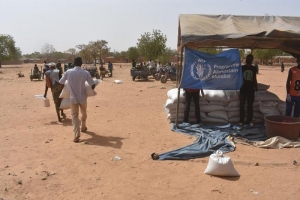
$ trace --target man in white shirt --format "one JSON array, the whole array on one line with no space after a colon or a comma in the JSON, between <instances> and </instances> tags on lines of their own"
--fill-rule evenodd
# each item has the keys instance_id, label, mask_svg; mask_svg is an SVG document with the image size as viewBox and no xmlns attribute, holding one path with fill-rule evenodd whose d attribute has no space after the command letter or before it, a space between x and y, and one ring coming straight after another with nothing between
<instances>
[{"instance_id":1,"label":"man in white shirt","mask_svg":"<svg viewBox=\"0 0 300 200\"><path fill-rule=\"evenodd\" d=\"M87 129L86 125L87 113L87 98L85 86L85 82L87 81L89 85L91 85L92 89L96 88L95 87L95 84L89 72L88 71L81 68L82 62L82 61L81 57L77 57L76 59L75 57L74 64L76 66L72 69L67 70L59 82L63 85L67 79L70 90L70 94L71 110L73 129L75 136L73 141L75 142L79 142L80 140L80 128L79 111L79 107L80 109L82 114L81 121L81 132L85 132Z\"/></svg>"}]
</instances>

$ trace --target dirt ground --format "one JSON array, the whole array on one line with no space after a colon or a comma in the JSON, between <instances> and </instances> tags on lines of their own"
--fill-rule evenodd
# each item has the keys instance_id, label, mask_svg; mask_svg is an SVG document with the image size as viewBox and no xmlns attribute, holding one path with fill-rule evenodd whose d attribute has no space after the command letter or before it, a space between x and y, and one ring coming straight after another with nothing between
<instances>
[{"instance_id":1,"label":"dirt ground","mask_svg":"<svg viewBox=\"0 0 300 200\"><path fill-rule=\"evenodd\" d=\"M107 78L95 88L97 96L88 98L88 117L87 121L88 131L82 134L81 138L84 143L74 143L70 110L66 110L67 117L61 123L57 121L53 100L50 107L43 107L43 100L34 98L34 94L44 94L44 81L30 81L29 74L34 64L15 65L4 65L0 70L0 123L1 127L0 136L0 199L8 200L13 199L36 199L63 200L86 199L90 200L109 199L176 199L180 200L217 199L298 199L300 191L299 183L300 179L300 149L263 149L237 144L234 152L225 154L231 157L236 169L241 176L233 178L215 177L203 173L207 165L208 158L197 159L185 161L153 161L149 155L154 152L161 153L182 147L193 143L194 138L183 134L172 132L163 107L166 100L166 92L175 86L175 82L159 83L152 78L148 81L132 81L130 76L129 65L114 64L114 73L112 78ZM258 77L258 82L271 85L269 90L284 100L285 96L285 83L289 67L281 74L279 66L260 66ZM22 78L18 78L17 73L21 71L26 75ZM113 80L122 80L124 84L116 84ZM113 156L118 156L122 160L113 160ZM293 160L298 162L295 166Z\"/></svg>"}]
</instances>

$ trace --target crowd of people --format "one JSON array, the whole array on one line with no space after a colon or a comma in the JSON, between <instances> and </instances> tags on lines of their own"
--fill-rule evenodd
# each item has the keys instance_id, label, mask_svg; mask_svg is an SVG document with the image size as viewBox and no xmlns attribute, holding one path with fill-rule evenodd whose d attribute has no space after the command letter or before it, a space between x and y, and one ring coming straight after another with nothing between
<instances>
[{"instance_id":1,"label":"crowd of people","mask_svg":"<svg viewBox=\"0 0 300 200\"><path fill-rule=\"evenodd\" d=\"M62 71L61 62L53 63L48 63L44 62L43 75L43 79L46 79L46 83L44 97L46 98L49 87L51 90L57 116L59 123L65 116L64 111L60 109L60 106L62 99L59 97L64 87L64 83L68 81L70 92L71 111L74 136L74 142L80 142L80 132L85 132L87 129L86 123L87 115L87 100L85 84L86 80L94 90L95 85L90 73L82 68L82 59L78 56L74 61L74 65L63 72ZM253 126L252 120L253 118L253 105L255 98L255 92L258 92L257 81L258 67L252 64L253 62L253 55L249 54L246 58L246 64L242 66L242 71L243 83L240 89L240 121L238 125L243 127L248 126ZM297 66L290 68L288 74L286 85L286 116L291 116L299 118L300 114L300 55L297 59ZM184 111L184 122L188 123L191 102L193 99L195 106L195 115L198 124L202 125L200 115L199 94L201 89L184 88L186 101ZM150 60L147 64L140 62L139 67L146 66L155 68L159 70L162 66L160 62L154 62ZM113 65L109 60L108 65L108 70L112 73L113 69ZM132 60L132 68L137 69L138 66L134 60ZM99 69L101 74L106 70L101 64ZM34 71L40 71L35 63ZM79 109L82 115L80 124L79 113ZM167 64L172 66L172 62ZM245 111L245 104L247 106ZM245 117L245 113L248 115Z\"/></svg>"}]
</instances>

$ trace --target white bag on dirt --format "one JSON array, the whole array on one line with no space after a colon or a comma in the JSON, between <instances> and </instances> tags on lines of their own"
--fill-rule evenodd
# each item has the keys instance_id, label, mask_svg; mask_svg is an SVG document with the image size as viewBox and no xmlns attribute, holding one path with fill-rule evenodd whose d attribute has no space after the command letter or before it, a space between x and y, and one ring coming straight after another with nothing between
<instances>
[{"instance_id":1,"label":"white bag on dirt","mask_svg":"<svg viewBox=\"0 0 300 200\"><path fill-rule=\"evenodd\" d=\"M71 105L70 98L64 98L64 100L63 98L61 102L60 109L66 110L64 109L71 109Z\"/></svg>"},{"instance_id":2,"label":"white bag on dirt","mask_svg":"<svg viewBox=\"0 0 300 200\"><path fill-rule=\"evenodd\" d=\"M120 80L114 80L114 83L120 84L124 83Z\"/></svg>"},{"instance_id":3,"label":"white bag on dirt","mask_svg":"<svg viewBox=\"0 0 300 200\"><path fill-rule=\"evenodd\" d=\"M211 154L209 160L207 167L204 172L206 174L217 176L240 176L238 172L236 171L230 158L230 157L223 155L223 152L219 150L217 150L215 154Z\"/></svg>"}]
</instances>

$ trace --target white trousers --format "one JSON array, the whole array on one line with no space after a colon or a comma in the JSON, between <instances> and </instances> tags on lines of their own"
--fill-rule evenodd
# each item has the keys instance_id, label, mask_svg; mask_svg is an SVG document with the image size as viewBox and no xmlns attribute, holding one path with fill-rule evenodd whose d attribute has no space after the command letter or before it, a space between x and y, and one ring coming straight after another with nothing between
<instances>
[{"instance_id":1,"label":"white trousers","mask_svg":"<svg viewBox=\"0 0 300 200\"><path fill-rule=\"evenodd\" d=\"M80 135L80 132L81 130L86 128L87 110L87 102L84 104L71 104L71 112L72 118L73 130L75 135L75 139L77 136L79 139ZM81 129L80 128L79 110L80 107L81 115Z\"/></svg>"}]
</instances>

